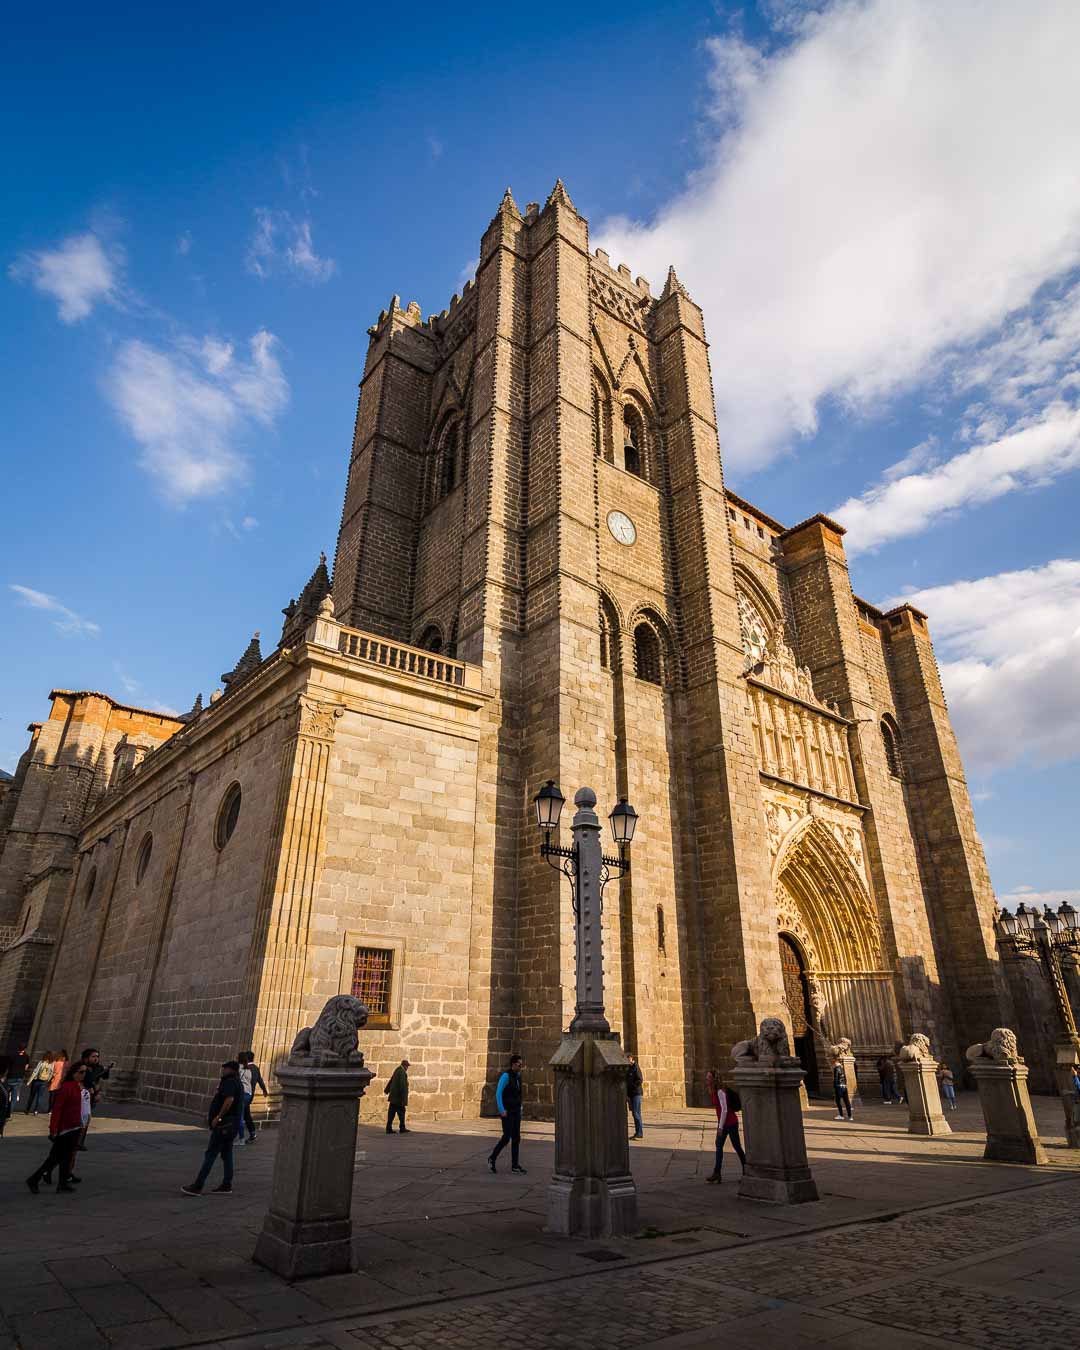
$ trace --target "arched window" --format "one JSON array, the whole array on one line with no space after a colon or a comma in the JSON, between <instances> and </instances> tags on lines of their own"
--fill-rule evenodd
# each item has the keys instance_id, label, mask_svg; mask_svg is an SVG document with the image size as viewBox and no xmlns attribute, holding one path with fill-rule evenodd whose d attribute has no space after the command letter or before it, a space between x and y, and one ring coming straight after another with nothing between
<instances>
[{"instance_id":1,"label":"arched window","mask_svg":"<svg viewBox=\"0 0 1080 1350\"><path fill-rule=\"evenodd\" d=\"M429 625L422 634L418 644L421 648L434 654L441 654L443 650L442 636L439 628L435 625Z\"/></svg>"},{"instance_id":2,"label":"arched window","mask_svg":"<svg viewBox=\"0 0 1080 1350\"><path fill-rule=\"evenodd\" d=\"M660 641L654 629L647 623L641 622L634 630L635 673L639 679L659 685L662 683L662 665Z\"/></svg>"},{"instance_id":3,"label":"arched window","mask_svg":"<svg viewBox=\"0 0 1080 1350\"><path fill-rule=\"evenodd\" d=\"M645 468L645 439L643 423L640 415L635 408L627 405L623 412L624 450L624 467L628 473L641 477L646 477Z\"/></svg>"},{"instance_id":4,"label":"arched window","mask_svg":"<svg viewBox=\"0 0 1080 1350\"><path fill-rule=\"evenodd\" d=\"M446 497L460 482L460 447L459 426L455 421L446 431L443 438L439 471L439 497Z\"/></svg>"},{"instance_id":5,"label":"arched window","mask_svg":"<svg viewBox=\"0 0 1080 1350\"><path fill-rule=\"evenodd\" d=\"M140 883L148 869L153 849L153 841L152 834L147 833L140 844L135 863L135 880L136 884Z\"/></svg>"},{"instance_id":6,"label":"arched window","mask_svg":"<svg viewBox=\"0 0 1080 1350\"><path fill-rule=\"evenodd\" d=\"M890 774L897 778L903 778L903 764L900 747L899 731L892 719L886 716L882 719L880 727L887 765Z\"/></svg>"},{"instance_id":7,"label":"arched window","mask_svg":"<svg viewBox=\"0 0 1080 1350\"><path fill-rule=\"evenodd\" d=\"M241 806L242 792L240 784L234 782L227 790L223 797L218 813L215 829L214 843L218 850L224 849L236 828Z\"/></svg>"},{"instance_id":8,"label":"arched window","mask_svg":"<svg viewBox=\"0 0 1080 1350\"><path fill-rule=\"evenodd\" d=\"M97 870L96 866L92 866L89 871L83 895L83 901L84 907L88 907L93 896L97 879Z\"/></svg>"},{"instance_id":9,"label":"arched window","mask_svg":"<svg viewBox=\"0 0 1080 1350\"><path fill-rule=\"evenodd\" d=\"M612 605L605 597L601 596L599 611L601 668L611 672L620 666L619 628L617 615Z\"/></svg>"}]
</instances>

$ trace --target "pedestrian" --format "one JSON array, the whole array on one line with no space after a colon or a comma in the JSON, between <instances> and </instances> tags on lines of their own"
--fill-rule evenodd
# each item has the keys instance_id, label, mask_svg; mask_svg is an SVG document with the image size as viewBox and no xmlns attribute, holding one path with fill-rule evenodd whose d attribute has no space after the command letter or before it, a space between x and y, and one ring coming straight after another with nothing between
<instances>
[{"instance_id":1,"label":"pedestrian","mask_svg":"<svg viewBox=\"0 0 1080 1350\"><path fill-rule=\"evenodd\" d=\"M641 1070L633 1054L627 1056L629 1063L627 1071L627 1088L628 1106L634 1119L635 1131L631 1138L638 1140L643 1139L643 1128L641 1111L643 1094L643 1078Z\"/></svg>"},{"instance_id":2,"label":"pedestrian","mask_svg":"<svg viewBox=\"0 0 1080 1350\"><path fill-rule=\"evenodd\" d=\"M253 1076L242 1051L238 1056L242 1100L241 1110L238 1119L237 1136L235 1142L235 1146L245 1146L244 1136L245 1118L250 1118L250 1105L253 1095Z\"/></svg>"},{"instance_id":3,"label":"pedestrian","mask_svg":"<svg viewBox=\"0 0 1080 1350\"><path fill-rule=\"evenodd\" d=\"M894 1070L894 1080L897 1086L899 1102L907 1103L907 1093L902 1074L898 1067L903 1046L903 1042L894 1042L893 1062Z\"/></svg>"},{"instance_id":4,"label":"pedestrian","mask_svg":"<svg viewBox=\"0 0 1080 1350\"><path fill-rule=\"evenodd\" d=\"M81 1179L74 1174L74 1160L80 1135L89 1118L89 1094L84 1092L83 1081L87 1067L79 1060L69 1067L64 1081L54 1094L50 1122L51 1149L43 1164L25 1181L32 1193L37 1194L41 1180L51 1185L51 1173L54 1166L59 1168L57 1192L72 1192Z\"/></svg>"},{"instance_id":5,"label":"pedestrian","mask_svg":"<svg viewBox=\"0 0 1080 1350\"><path fill-rule=\"evenodd\" d=\"M938 1073L942 1094L945 1098L946 1104L950 1110L956 1110L957 1106L954 1075L950 1067L946 1064L942 1063L939 1067Z\"/></svg>"},{"instance_id":6,"label":"pedestrian","mask_svg":"<svg viewBox=\"0 0 1080 1350\"><path fill-rule=\"evenodd\" d=\"M41 1106L46 1100L53 1074L54 1054L50 1051L44 1051L31 1074L25 1113L37 1115Z\"/></svg>"},{"instance_id":7,"label":"pedestrian","mask_svg":"<svg viewBox=\"0 0 1080 1350\"><path fill-rule=\"evenodd\" d=\"M1080 1101L1080 1071L1075 1066L1072 1070L1072 1090L1078 1101Z\"/></svg>"},{"instance_id":8,"label":"pedestrian","mask_svg":"<svg viewBox=\"0 0 1080 1350\"><path fill-rule=\"evenodd\" d=\"M66 1073L68 1061L68 1053L66 1049L61 1049L54 1060L52 1067L52 1074L49 1086L49 1092L50 1110L55 1096L61 1086L66 1080Z\"/></svg>"},{"instance_id":9,"label":"pedestrian","mask_svg":"<svg viewBox=\"0 0 1080 1350\"><path fill-rule=\"evenodd\" d=\"M0 1137L3 1136L6 1124L11 1114L12 1108L12 1097L9 1077L10 1073L11 1061L8 1056L0 1056Z\"/></svg>"},{"instance_id":10,"label":"pedestrian","mask_svg":"<svg viewBox=\"0 0 1080 1350\"><path fill-rule=\"evenodd\" d=\"M898 1086L898 1082L900 1075L896 1060L891 1056L886 1055L887 1071L887 1084L891 1099L890 1104L903 1102L904 1098Z\"/></svg>"},{"instance_id":11,"label":"pedestrian","mask_svg":"<svg viewBox=\"0 0 1080 1350\"><path fill-rule=\"evenodd\" d=\"M410 1065L409 1059L403 1059L394 1071L384 1090L388 1100L388 1110L386 1126L386 1134L393 1134L393 1121L396 1115L399 1122L399 1133L408 1133L405 1123L405 1116L409 1093L408 1072Z\"/></svg>"},{"instance_id":12,"label":"pedestrian","mask_svg":"<svg viewBox=\"0 0 1080 1350\"><path fill-rule=\"evenodd\" d=\"M835 1057L833 1063L833 1087L837 1110L836 1120L845 1120L844 1112L846 1108L846 1120L851 1121L853 1117L845 1068L840 1057Z\"/></svg>"},{"instance_id":13,"label":"pedestrian","mask_svg":"<svg viewBox=\"0 0 1080 1350\"><path fill-rule=\"evenodd\" d=\"M717 1129L715 1141L715 1160L714 1171L707 1179L707 1184L721 1184L722 1158L725 1143L729 1137L745 1174L746 1156L740 1140L738 1112L741 1108L741 1100L736 1090L723 1088L719 1073L710 1070L706 1075L706 1086L717 1117Z\"/></svg>"},{"instance_id":14,"label":"pedestrian","mask_svg":"<svg viewBox=\"0 0 1080 1350\"><path fill-rule=\"evenodd\" d=\"M240 1065L236 1059L221 1063L221 1079L208 1111L207 1120L210 1136L201 1168L194 1182L181 1187L182 1193L191 1196L199 1196L217 1158L221 1156L223 1168L223 1181L210 1192L216 1194L231 1194L234 1171L233 1145L243 1107Z\"/></svg>"},{"instance_id":15,"label":"pedestrian","mask_svg":"<svg viewBox=\"0 0 1080 1350\"><path fill-rule=\"evenodd\" d=\"M523 1092L521 1078L523 1063L522 1057L516 1054L511 1057L507 1070L500 1075L496 1090L496 1105L502 1124L502 1135L489 1157L488 1162L492 1174L496 1173L496 1159L509 1142L511 1148L512 1173L526 1174L526 1170L520 1165L519 1158Z\"/></svg>"},{"instance_id":16,"label":"pedestrian","mask_svg":"<svg viewBox=\"0 0 1080 1350\"><path fill-rule=\"evenodd\" d=\"M18 1109L21 1104L20 1099L29 1069L29 1059L26 1045L20 1045L18 1051L12 1058L7 1081L10 1094L10 1106L12 1111Z\"/></svg>"},{"instance_id":17,"label":"pedestrian","mask_svg":"<svg viewBox=\"0 0 1080 1350\"><path fill-rule=\"evenodd\" d=\"M91 1047L83 1050L81 1058L87 1069L84 1079L84 1087L89 1093L91 1119L96 1110L101 1091L101 1084L110 1077L111 1068L116 1066L113 1062L106 1066L101 1064L100 1053L96 1048ZM89 1122L84 1130L78 1146L80 1151L86 1151L86 1136L89 1126Z\"/></svg>"},{"instance_id":18,"label":"pedestrian","mask_svg":"<svg viewBox=\"0 0 1080 1350\"><path fill-rule=\"evenodd\" d=\"M243 1124L246 1128L247 1144L254 1144L256 1137L256 1133L250 1109L255 1091L261 1088L264 1096L268 1096L267 1088L255 1059L253 1051L249 1050L240 1053L238 1059L241 1066L241 1080L245 1096L243 1114Z\"/></svg>"}]
</instances>

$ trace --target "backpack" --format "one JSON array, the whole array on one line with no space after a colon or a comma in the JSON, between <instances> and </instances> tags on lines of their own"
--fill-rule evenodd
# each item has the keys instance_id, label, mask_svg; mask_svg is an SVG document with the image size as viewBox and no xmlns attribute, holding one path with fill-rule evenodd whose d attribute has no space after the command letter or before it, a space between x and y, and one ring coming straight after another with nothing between
<instances>
[{"instance_id":1,"label":"backpack","mask_svg":"<svg viewBox=\"0 0 1080 1350\"><path fill-rule=\"evenodd\" d=\"M727 1102L729 1110L736 1112L740 1112L742 1108L741 1097L737 1090L733 1088L726 1089Z\"/></svg>"}]
</instances>

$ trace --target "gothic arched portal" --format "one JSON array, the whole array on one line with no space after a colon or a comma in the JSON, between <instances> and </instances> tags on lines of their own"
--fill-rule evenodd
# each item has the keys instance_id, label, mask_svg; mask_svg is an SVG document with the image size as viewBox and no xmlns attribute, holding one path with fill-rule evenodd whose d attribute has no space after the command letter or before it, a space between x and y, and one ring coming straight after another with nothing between
<instances>
[{"instance_id":1,"label":"gothic arched portal","mask_svg":"<svg viewBox=\"0 0 1080 1350\"><path fill-rule=\"evenodd\" d=\"M779 851L773 876L786 993L795 1023L794 987L787 991L789 956L785 942L796 959L803 996L801 1017L811 1026L808 1045L814 1043L813 1026L817 1020L825 1042L834 1043L843 1036L851 1039L856 1056L873 1058L884 1051L891 1051L900 1033L892 974L887 966L880 924L865 883L830 829L816 817L807 817L788 834ZM824 1051L821 1035L817 1039L819 1065Z\"/></svg>"}]
</instances>

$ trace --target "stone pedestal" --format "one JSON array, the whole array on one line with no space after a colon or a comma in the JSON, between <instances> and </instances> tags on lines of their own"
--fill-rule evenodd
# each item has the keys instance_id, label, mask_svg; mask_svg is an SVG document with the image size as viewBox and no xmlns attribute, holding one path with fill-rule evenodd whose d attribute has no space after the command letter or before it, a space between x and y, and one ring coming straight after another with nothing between
<instances>
[{"instance_id":1,"label":"stone pedestal","mask_svg":"<svg viewBox=\"0 0 1080 1350\"><path fill-rule=\"evenodd\" d=\"M899 1067L902 1074L909 1108L908 1133L930 1136L952 1133L951 1127L944 1117L941 1105L939 1087L936 1075L938 1064L935 1060L922 1059L917 1061L901 1061Z\"/></svg>"},{"instance_id":2,"label":"stone pedestal","mask_svg":"<svg viewBox=\"0 0 1080 1350\"><path fill-rule=\"evenodd\" d=\"M739 1186L738 1197L777 1203L799 1203L819 1200L818 1192L808 1164L799 1091L805 1075L800 1068L748 1067L739 1066L731 1074L742 1101L742 1115L747 1165Z\"/></svg>"},{"instance_id":3,"label":"stone pedestal","mask_svg":"<svg viewBox=\"0 0 1080 1350\"><path fill-rule=\"evenodd\" d=\"M628 1063L615 1032L567 1031L550 1063L555 1075L555 1167L548 1193L548 1232L590 1237L630 1235L638 1228L636 1189L629 1167L626 1083Z\"/></svg>"},{"instance_id":4,"label":"stone pedestal","mask_svg":"<svg viewBox=\"0 0 1080 1350\"><path fill-rule=\"evenodd\" d=\"M270 1207L252 1259L290 1280L346 1272L351 1269L351 1208L359 1102L374 1074L361 1063L342 1067L300 1066L292 1064L276 1070L283 1092L283 1106L275 1162Z\"/></svg>"},{"instance_id":5,"label":"stone pedestal","mask_svg":"<svg viewBox=\"0 0 1080 1350\"><path fill-rule=\"evenodd\" d=\"M1024 1064L997 1064L969 1062L969 1069L975 1078L987 1132L984 1159L1026 1164L1042 1164L1048 1161L1038 1135L1033 1116L1027 1085L1028 1069Z\"/></svg>"}]
</instances>

